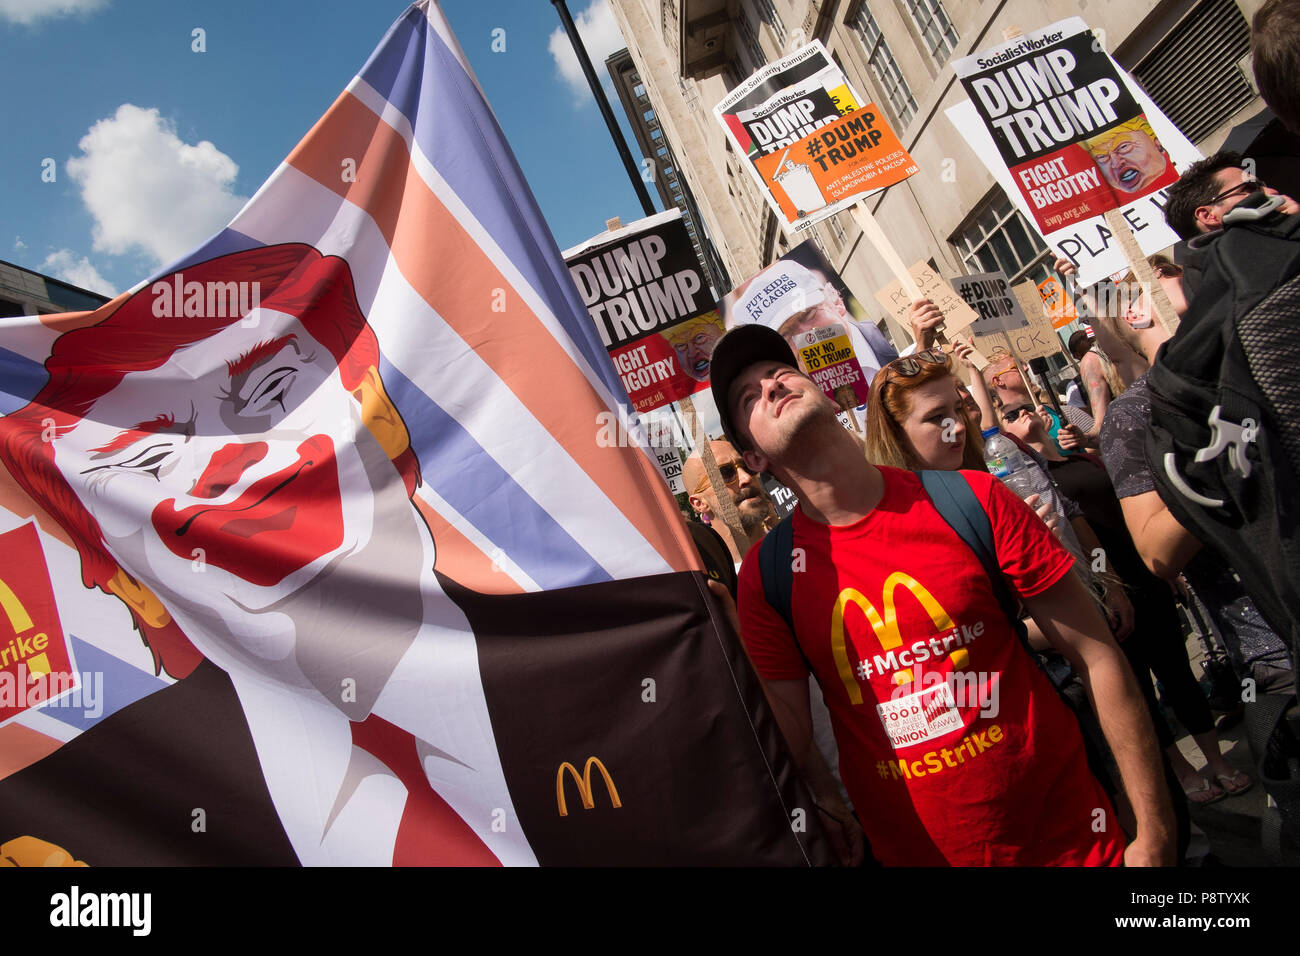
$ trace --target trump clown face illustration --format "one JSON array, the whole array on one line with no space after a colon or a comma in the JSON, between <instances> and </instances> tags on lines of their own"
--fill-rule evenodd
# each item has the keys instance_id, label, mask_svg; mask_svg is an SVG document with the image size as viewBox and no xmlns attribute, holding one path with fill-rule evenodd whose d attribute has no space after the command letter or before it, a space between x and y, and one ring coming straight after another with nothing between
<instances>
[{"instance_id":1,"label":"trump clown face illustration","mask_svg":"<svg viewBox=\"0 0 1300 956\"><path fill-rule=\"evenodd\" d=\"M161 626L174 617L198 648L223 668L235 664L307 690L313 687L355 719L365 713L417 631L423 612L418 583L422 568L431 567L433 542L409 498L419 477L405 427L380 382L378 345L358 306L346 264L305 246L289 244L221 257L184 270L184 287L202 290L230 282L257 283L255 309L228 309L156 307L171 278L142 289L100 324L63 335L47 363L50 381L28 408L6 419L5 456L12 472L70 533L82 556L84 582L118 595L145 626ZM361 604L385 612L361 627L352 619ZM349 677L358 685L357 699L340 701L338 686Z\"/></svg>"}]
</instances>

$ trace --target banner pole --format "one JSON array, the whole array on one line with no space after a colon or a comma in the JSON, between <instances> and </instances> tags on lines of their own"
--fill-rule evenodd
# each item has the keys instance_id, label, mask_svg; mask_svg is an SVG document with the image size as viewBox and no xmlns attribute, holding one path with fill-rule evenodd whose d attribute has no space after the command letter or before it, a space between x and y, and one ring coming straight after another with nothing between
<instances>
[{"instance_id":1,"label":"banner pole","mask_svg":"<svg viewBox=\"0 0 1300 956\"><path fill-rule=\"evenodd\" d=\"M1167 295L1146 258L1142 253L1136 239L1119 209L1110 209L1103 214L1108 227L1117 239L1141 287L1150 300L1153 311L1170 337L1177 331L1179 321Z\"/></svg>"},{"instance_id":2,"label":"banner pole","mask_svg":"<svg viewBox=\"0 0 1300 956\"><path fill-rule=\"evenodd\" d=\"M851 213L855 221L872 244L913 301L922 298L921 291L893 245L885 235L879 224L864 202L857 202L851 208Z\"/></svg>"},{"instance_id":3,"label":"banner pole","mask_svg":"<svg viewBox=\"0 0 1300 956\"><path fill-rule=\"evenodd\" d=\"M691 397L686 396L678 400L681 410L689 428L705 469L707 479L717 501L719 514L735 542L737 551L743 558L748 542L748 536L743 530L738 511L725 482L722 478L709 441L701 425ZM687 488L687 495L693 494L695 490Z\"/></svg>"}]
</instances>

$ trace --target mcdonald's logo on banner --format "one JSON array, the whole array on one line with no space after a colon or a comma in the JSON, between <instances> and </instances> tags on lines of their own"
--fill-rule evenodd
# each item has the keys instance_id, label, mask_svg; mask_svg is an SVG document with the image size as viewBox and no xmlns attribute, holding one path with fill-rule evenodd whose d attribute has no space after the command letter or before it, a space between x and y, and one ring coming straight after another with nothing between
<instances>
[{"instance_id":1,"label":"mcdonald's logo on banner","mask_svg":"<svg viewBox=\"0 0 1300 956\"><path fill-rule=\"evenodd\" d=\"M941 631L952 630L955 625L945 609L922 584L903 572L894 572L886 579L882 590L883 618L869 600L856 589L846 588L838 595L832 613L831 631L832 651L837 670L851 702L855 704L863 704L861 689L848 656L845 633L845 612L850 604L857 606L866 616L883 650L888 653L901 646L902 638L897 625L895 595L898 586L903 585L917 600L929 616L934 626ZM894 679L897 684L911 683L911 667L905 667L895 673Z\"/></svg>"},{"instance_id":2,"label":"mcdonald's logo on banner","mask_svg":"<svg viewBox=\"0 0 1300 956\"><path fill-rule=\"evenodd\" d=\"M603 778L613 808L618 808L622 806L617 790L609 773L601 760L593 755L588 758L580 778L575 766L566 760L557 770L556 783L556 797L559 816L568 816L564 787L565 772L571 775L578 788L584 809L591 809L595 807L591 784L591 773L593 766L597 768Z\"/></svg>"},{"instance_id":3,"label":"mcdonald's logo on banner","mask_svg":"<svg viewBox=\"0 0 1300 956\"><path fill-rule=\"evenodd\" d=\"M0 535L0 724L73 688L77 682L58 613L43 551L35 524L29 523Z\"/></svg>"}]
</instances>

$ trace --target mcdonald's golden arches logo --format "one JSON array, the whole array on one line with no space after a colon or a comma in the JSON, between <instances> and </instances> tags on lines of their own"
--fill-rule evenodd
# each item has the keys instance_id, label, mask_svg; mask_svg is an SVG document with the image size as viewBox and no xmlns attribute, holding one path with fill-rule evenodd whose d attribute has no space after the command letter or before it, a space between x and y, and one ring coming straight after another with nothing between
<instances>
[{"instance_id":1,"label":"mcdonald's golden arches logo","mask_svg":"<svg viewBox=\"0 0 1300 956\"><path fill-rule=\"evenodd\" d=\"M899 571L891 574L884 583L882 591L883 618L867 598L854 588L845 588L838 595L832 612L831 633L832 651L837 670L851 702L855 704L863 704L862 693L847 652L845 629L845 613L850 603L860 609L868 619L883 651L889 651L902 645L902 637L897 626L895 596L897 586L903 585L917 600L929 616L935 627L942 631L955 627L948 613L925 587L909 575ZM895 679L898 684L911 682L911 669L907 668L896 673Z\"/></svg>"},{"instance_id":2,"label":"mcdonald's golden arches logo","mask_svg":"<svg viewBox=\"0 0 1300 956\"><path fill-rule=\"evenodd\" d=\"M584 809L592 809L595 805L591 784L591 775L593 767L597 768L603 778L613 808L620 808L622 804L618 792L610 775L602 761L594 755L587 758L581 778L574 765L567 761L563 762L557 770L556 783L556 796L559 815L563 817L568 815L565 793L565 773L571 775L577 787Z\"/></svg>"}]
</instances>

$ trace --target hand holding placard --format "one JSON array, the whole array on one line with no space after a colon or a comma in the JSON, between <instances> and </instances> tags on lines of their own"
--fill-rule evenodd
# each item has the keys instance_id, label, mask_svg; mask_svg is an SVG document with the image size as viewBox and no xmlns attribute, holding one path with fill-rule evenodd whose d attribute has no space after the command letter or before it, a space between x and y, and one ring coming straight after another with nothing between
<instances>
[{"instance_id":1,"label":"hand holding placard","mask_svg":"<svg viewBox=\"0 0 1300 956\"><path fill-rule=\"evenodd\" d=\"M979 317L938 273L924 261L919 261L908 270L923 298L929 299L944 315L943 329L949 337L971 325ZM903 325L908 325L906 317L913 301L900 281L896 280L875 293L877 299L897 322Z\"/></svg>"}]
</instances>

